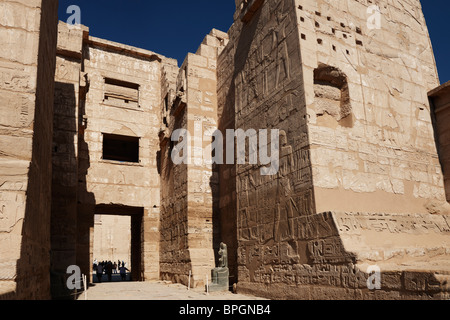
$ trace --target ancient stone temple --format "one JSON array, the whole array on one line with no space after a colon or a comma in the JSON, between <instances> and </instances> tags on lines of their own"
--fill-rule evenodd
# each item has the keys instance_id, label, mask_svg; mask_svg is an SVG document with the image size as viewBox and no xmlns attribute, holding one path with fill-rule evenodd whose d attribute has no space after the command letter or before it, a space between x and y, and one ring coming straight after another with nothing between
<instances>
[{"instance_id":1,"label":"ancient stone temple","mask_svg":"<svg viewBox=\"0 0 450 320\"><path fill-rule=\"evenodd\" d=\"M92 275L94 251L99 222L95 217L128 217L129 240L131 276L134 281L169 280L194 287L204 287L208 276L239 291L273 299L446 299L450 291L450 176L448 124L449 84L440 86L433 51L419 0L341 0L237 0L233 24L227 33L214 29L206 36L195 53L189 53L179 67L177 61L149 51L93 37L88 27L57 22L57 0L2 1L0 9L9 13L0 16L0 110L0 299L70 299L72 293L66 285L68 266L79 266L84 275ZM252 140L278 157L274 172L252 147ZM278 132L277 142L254 134L265 130ZM240 162L240 146L247 146ZM225 139L223 148L218 148L220 137ZM177 162L176 155L188 161ZM238 131L246 138L240 142ZM227 273L228 283L220 277ZM220 161L204 161L209 157Z\"/></svg>"}]
</instances>

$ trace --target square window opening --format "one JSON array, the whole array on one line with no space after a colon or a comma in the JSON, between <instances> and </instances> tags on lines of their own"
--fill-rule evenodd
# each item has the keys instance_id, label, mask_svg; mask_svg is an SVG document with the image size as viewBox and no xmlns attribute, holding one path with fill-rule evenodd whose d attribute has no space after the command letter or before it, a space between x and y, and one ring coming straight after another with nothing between
<instances>
[{"instance_id":1,"label":"square window opening","mask_svg":"<svg viewBox=\"0 0 450 320\"><path fill-rule=\"evenodd\" d=\"M140 138L136 137L125 136L110 134L103 134L103 160L108 160L124 162L133 163L139 163L139 144Z\"/></svg>"}]
</instances>

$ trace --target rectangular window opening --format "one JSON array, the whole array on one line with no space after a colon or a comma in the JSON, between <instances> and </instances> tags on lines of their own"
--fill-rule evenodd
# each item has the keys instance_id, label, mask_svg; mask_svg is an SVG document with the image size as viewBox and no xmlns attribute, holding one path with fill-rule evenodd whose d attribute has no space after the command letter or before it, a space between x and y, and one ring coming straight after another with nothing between
<instances>
[{"instance_id":1,"label":"rectangular window opening","mask_svg":"<svg viewBox=\"0 0 450 320\"><path fill-rule=\"evenodd\" d=\"M136 137L125 136L110 134L103 134L103 159L106 160L134 163L139 163L139 144L140 138Z\"/></svg>"},{"instance_id":2,"label":"rectangular window opening","mask_svg":"<svg viewBox=\"0 0 450 320\"><path fill-rule=\"evenodd\" d=\"M168 112L169 110L169 94L167 94L164 99L164 103L165 111Z\"/></svg>"},{"instance_id":3,"label":"rectangular window opening","mask_svg":"<svg viewBox=\"0 0 450 320\"><path fill-rule=\"evenodd\" d=\"M140 85L124 81L109 78L105 78L105 86L104 99L110 101L108 102L124 103L128 105L133 105L137 107L139 106L139 91Z\"/></svg>"}]
</instances>

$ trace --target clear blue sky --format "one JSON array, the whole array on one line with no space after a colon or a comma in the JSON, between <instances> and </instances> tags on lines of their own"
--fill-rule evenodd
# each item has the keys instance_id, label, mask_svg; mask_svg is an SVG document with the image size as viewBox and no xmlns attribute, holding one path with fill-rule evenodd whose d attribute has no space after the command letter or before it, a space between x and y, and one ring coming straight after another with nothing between
<instances>
[{"instance_id":1,"label":"clear blue sky","mask_svg":"<svg viewBox=\"0 0 450 320\"><path fill-rule=\"evenodd\" d=\"M422 5L431 38L440 77L441 83L444 83L450 80L450 26L449 22L450 16L450 0L421 0Z\"/></svg>"},{"instance_id":2,"label":"clear blue sky","mask_svg":"<svg viewBox=\"0 0 450 320\"><path fill-rule=\"evenodd\" d=\"M78 5L81 9L81 23L89 27L91 35L102 38L150 50L175 59L181 64L188 52L195 52L206 34L213 28L227 32L232 23L235 6L235 0L201 0L185 1L175 0L169 1L135 0L60 0L59 16L60 20L67 21L70 15L65 12L70 5ZM432 40L440 77L442 83L450 80L450 23L450 0L421 0Z\"/></svg>"},{"instance_id":3,"label":"clear blue sky","mask_svg":"<svg viewBox=\"0 0 450 320\"><path fill-rule=\"evenodd\" d=\"M101 38L149 50L177 60L180 66L188 52L195 52L206 35L214 28L227 32L232 23L235 6L234 0L174 0L170 1L140 0L59 0L59 19L65 21L71 16L66 12L69 5L78 5L81 10L81 23L89 27L90 35Z\"/></svg>"}]
</instances>

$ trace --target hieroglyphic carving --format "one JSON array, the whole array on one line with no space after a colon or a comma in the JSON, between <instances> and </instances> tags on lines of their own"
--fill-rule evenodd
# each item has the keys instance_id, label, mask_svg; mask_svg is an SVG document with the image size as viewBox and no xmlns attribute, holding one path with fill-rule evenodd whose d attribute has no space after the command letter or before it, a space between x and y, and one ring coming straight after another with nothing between
<instances>
[{"instance_id":1,"label":"hieroglyphic carving","mask_svg":"<svg viewBox=\"0 0 450 320\"><path fill-rule=\"evenodd\" d=\"M252 210L245 208L239 211L239 220L240 222L238 226L239 228L239 240L258 240L257 221L256 215L257 215L256 210Z\"/></svg>"},{"instance_id":2,"label":"hieroglyphic carving","mask_svg":"<svg viewBox=\"0 0 450 320\"><path fill-rule=\"evenodd\" d=\"M276 13L277 29L272 31L273 43L272 52L276 51L276 59L277 63L276 72L276 83L275 88L279 89L280 82L286 79L290 80L290 61L288 49L287 45L286 30L287 24L289 24L289 11L285 10L285 1L282 1L281 9L280 6ZM284 73L284 77L281 77L282 70Z\"/></svg>"},{"instance_id":3,"label":"hieroglyphic carving","mask_svg":"<svg viewBox=\"0 0 450 320\"><path fill-rule=\"evenodd\" d=\"M308 248L311 259L313 263L350 263L355 259L352 255L346 252L343 246L342 242L339 237L334 237L330 238L310 241L308 244Z\"/></svg>"},{"instance_id":4,"label":"hieroglyphic carving","mask_svg":"<svg viewBox=\"0 0 450 320\"><path fill-rule=\"evenodd\" d=\"M247 252L246 261L247 265L256 266L260 265L263 261L264 249L262 246L256 245L254 246L248 246L246 250Z\"/></svg>"},{"instance_id":5,"label":"hieroglyphic carving","mask_svg":"<svg viewBox=\"0 0 450 320\"><path fill-rule=\"evenodd\" d=\"M21 125L26 125L29 118L29 111L28 106L27 104L23 104L21 105L20 114L20 121Z\"/></svg>"},{"instance_id":6,"label":"hieroglyphic carving","mask_svg":"<svg viewBox=\"0 0 450 320\"><path fill-rule=\"evenodd\" d=\"M275 235L276 231L275 230L276 226L274 221L274 217L276 213L277 212L274 211L278 209L268 207L270 208L267 208L259 209L261 213L258 216L259 220L258 220L260 236L260 240L262 243L266 243L270 241L275 239Z\"/></svg>"},{"instance_id":7,"label":"hieroglyphic carving","mask_svg":"<svg viewBox=\"0 0 450 320\"><path fill-rule=\"evenodd\" d=\"M275 239L278 241L283 241L292 240L294 237L294 220L293 222L294 214L294 210L297 210L295 203L291 198L287 198L289 199L284 199L282 203L277 205L277 214L275 218Z\"/></svg>"},{"instance_id":8,"label":"hieroglyphic carving","mask_svg":"<svg viewBox=\"0 0 450 320\"><path fill-rule=\"evenodd\" d=\"M279 262L279 245L277 244L275 245L268 245L264 247L264 252L263 261L264 265L271 265L278 264Z\"/></svg>"},{"instance_id":9,"label":"hieroglyphic carving","mask_svg":"<svg viewBox=\"0 0 450 320\"><path fill-rule=\"evenodd\" d=\"M437 292L441 291L441 284L432 273L410 272L403 272L403 279L406 290L411 291L416 291Z\"/></svg>"},{"instance_id":10,"label":"hieroglyphic carving","mask_svg":"<svg viewBox=\"0 0 450 320\"><path fill-rule=\"evenodd\" d=\"M283 264L294 264L299 263L300 259L300 258L298 250L297 242L293 241L289 241L291 242L285 242L280 245L280 262Z\"/></svg>"},{"instance_id":11,"label":"hieroglyphic carving","mask_svg":"<svg viewBox=\"0 0 450 320\"><path fill-rule=\"evenodd\" d=\"M377 232L387 232L395 234L402 233L407 233L411 234L416 233L450 233L450 227L447 220L442 216L408 215L374 214L352 214L346 213L344 214L335 214L337 226L340 231L349 234L360 234L361 231L366 230L371 230Z\"/></svg>"},{"instance_id":12,"label":"hieroglyphic carving","mask_svg":"<svg viewBox=\"0 0 450 320\"><path fill-rule=\"evenodd\" d=\"M267 26L268 30L263 30L256 33L248 54L248 61L239 67L234 80L236 91L236 111L243 116L249 115L259 103L258 98L262 96L266 99L275 94L287 81L291 79L291 66L292 64L288 46L288 29L292 23L291 13L287 8L288 6L284 0L277 5L276 11L276 15L272 15L268 12L264 11L260 19L263 25ZM270 103L271 106L275 104Z\"/></svg>"},{"instance_id":13,"label":"hieroglyphic carving","mask_svg":"<svg viewBox=\"0 0 450 320\"><path fill-rule=\"evenodd\" d=\"M280 153L280 169L278 173L277 200L277 210L274 223L275 223L275 237L276 241L285 241L294 239L294 223L293 219L299 215L299 209L294 199L294 192L291 185L291 181L289 175L292 171L294 162L293 157L292 147L287 144L287 139L285 131L280 131L281 152Z\"/></svg>"},{"instance_id":14,"label":"hieroglyphic carving","mask_svg":"<svg viewBox=\"0 0 450 320\"><path fill-rule=\"evenodd\" d=\"M338 190L331 183L325 193L320 191L315 169L323 165L323 175L336 175L336 180L350 177L358 171L366 170L370 174L362 175L361 185L377 175L366 162L379 162L387 167L391 161L403 161L394 165L398 170L398 180L408 175L406 167L417 159L424 168L410 168L421 172L421 179L430 181L429 156L403 150L398 131L407 130L407 116L401 124L396 113L378 114L372 110L391 107L403 115L410 114L410 101L404 103L400 99L420 101L409 95L423 80L410 81L410 75L420 76L416 64L408 67L386 55L378 59L375 54L363 49L368 41L365 28L360 24L366 20L364 12L348 11L349 1L300 3L282 0L268 0L252 19L243 23L237 21L230 33L231 47L229 57L235 58L234 95L229 101L236 102L235 126L245 128L260 127L285 129L288 135L281 131L281 146L286 148L280 152L280 169L278 175L270 178L257 176L256 167L246 166L237 169L237 205L241 234L238 247L245 247L239 258L239 282L249 281L250 290L258 291L257 286L270 297L271 284L280 284L280 291L291 286L299 293L308 284L306 296L314 290L323 290L324 296L331 296L337 292L351 292L354 296L367 294L367 274L354 264L356 260L389 259L391 246L383 252L376 240L378 236L387 235L388 241L392 241L390 234L414 232L416 228L427 233L447 232L450 228L445 217L427 218L413 216L377 215L350 215L330 213L317 214L316 210L363 207L363 212L379 212L368 204L366 208L359 199L343 207ZM322 144L336 152L335 162L342 162L348 172L334 169L333 152L330 152L329 171L319 152L314 152ZM381 127L390 135L391 122L397 125L389 146L375 147L386 142L377 139L377 130ZM396 29L395 23L390 23L391 30L381 30L378 35L390 35L393 41L405 31ZM384 79L382 75L393 68L400 64L399 75ZM403 290L398 270L392 277L400 289L391 287L386 289ZM366 66L357 67L358 56L366 60L375 59ZM407 185L399 181L391 181L394 189L407 189ZM404 52L409 61L412 50L395 47L392 51ZM374 230L366 238L356 236L364 230ZM363 9L369 5L367 1L359 0L357 4ZM386 85L396 89L387 91L381 83L388 80ZM325 63L336 68L321 68L318 64ZM392 5L397 9L407 0ZM400 14L391 17L393 21L400 18ZM360 159L354 158L352 153L361 155ZM302 28L302 38L296 28ZM420 42L427 39L417 35ZM362 289L357 291L333 289ZM314 27L316 21L315 35L310 29ZM299 45L301 56L295 51ZM369 129L365 122L374 124ZM389 93L396 98L393 103ZM393 208L390 212L403 211ZM224 97L227 89L221 89ZM388 122L388 116L396 119ZM353 126L353 130L341 129ZM425 62L426 68L433 65ZM403 83L403 79L412 83Z\"/></svg>"},{"instance_id":15,"label":"hieroglyphic carving","mask_svg":"<svg viewBox=\"0 0 450 320\"><path fill-rule=\"evenodd\" d=\"M247 261L247 251L245 246L239 246L237 250L237 261L238 265L245 265Z\"/></svg>"},{"instance_id":16,"label":"hieroglyphic carving","mask_svg":"<svg viewBox=\"0 0 450 320\"><path fill-rule=\"evenodd\" d=\"M368 275L360 270L351 264L337 265L327 264L321 265L317 264L312 266L306 265L300 265L293 267L289 264L279 265L268 265L260 266L254 270L253 275L254 281L267 284L281 283L300 286L307 285L325 286L342 287L340 288L366 289Z\"/></svg>"},{"instance_id":17,"label":"hieroglyphic carving","mask_svg":"<svg viewBox=\"0 0 450 320\"><path fill-rule=\"evenodd\" d=\"M6 205L0 205L0 220L2 220L6 218L6 214L5 211Z\"/></svg>"},{"instance_id":18,"label":"hieroglyphic carving","mask_svg":"<svg viewBox=\"0 0 450 320\"><path fill-rule=\"evenodd\" d=\"M296 226L296 231L298 239L307 240L316 239L320 237L329 237L337 235L337 231L333 224L331 214L327 213L310 216L306 216L300 217L295 220Z\"/></svg>"}]
</instances>

